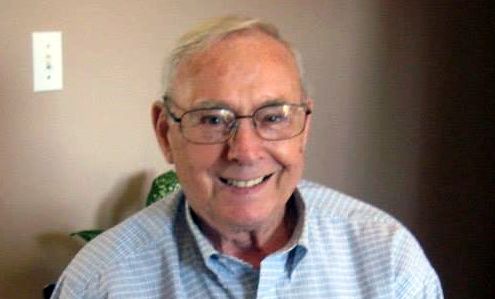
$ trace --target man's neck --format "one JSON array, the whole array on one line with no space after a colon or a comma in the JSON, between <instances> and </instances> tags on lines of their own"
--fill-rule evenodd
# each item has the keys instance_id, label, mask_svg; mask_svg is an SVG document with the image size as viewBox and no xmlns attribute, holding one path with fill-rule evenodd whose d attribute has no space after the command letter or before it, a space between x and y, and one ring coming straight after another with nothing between
<instances>
[{"instance_id":1,"label":"man's neck","mask_svg":"<svg viewBox=\"0 0 495 299\"><path fill-rule=\"evenodd\" d=\"M289 200L285 213L275 221L266 227L261 227L256 229L220 230L211 226L202 220L193 213L193 218L203 234L210 240L215 248L220 252L240 259L250 264L255 268L259 268L262 261L265 257L277 251L287 245L292 235L297 222L297 212L294 204Z\"/></svg>"},{"instance_id":2,"label":"man's neck","mask_svg":"<svg viewBox=\"0 0 495 299\"><path fill-rule=\"evenodd\" d=\"M254 231L250 232L244 232L236 235L231 238L221 238L214 246L221 252L238 258L249 263L255 268L259 268L263 259L270 254L277 251L285 246L289 241L293 231L293 220L287 219L290 217L284 217L284 218L275 229L275 230L269 233L258 232Z\"/></svg>"}]
</instances>

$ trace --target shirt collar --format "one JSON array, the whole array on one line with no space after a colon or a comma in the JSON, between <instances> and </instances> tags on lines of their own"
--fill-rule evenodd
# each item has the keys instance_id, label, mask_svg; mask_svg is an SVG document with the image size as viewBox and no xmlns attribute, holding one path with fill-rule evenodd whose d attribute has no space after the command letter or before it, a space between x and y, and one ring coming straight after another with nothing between
<instances>
[{"instance_id":1,"label":"shirt collar","mask_svg":"<svg viewBox=\"0 0 495 299\"><path fill-rule=\"evenodd\" d=\"M309 240L308 236L309 228L309 219L304 200L298 189L296 189L292 195L294 204L297 212L297 222L294 231L293 235L288 243L290 247L287 259L286 266L286 273L290 278L294 270L302 259L305 257L309 247Z\"/></svg>"},{"instance_id":2,"label":"shirt collar","mask_svg":"<svg viewBox=\"0 0 495 299\"><path fill-rule=\"evenodd\" d=\"M287 245L280 249L277 253L287 253L288 255L286 268L290 274L307 252L308 244L308 221L306 213L306 207L303 199L297 188L288 203L295 209L297 217L296 224L292 235ZM186 199L185 204L185 215L188 226L195 240L205 264L208 265L210 258L217 258L221 253L216 250L208 239L200 230L193 218L190 206Z\"/></svg>"},{"instance_id":3,"label":"shirt collar","mask_svg":"<svg viewBox=\"0 0 495 299\"><path fill-rule=\"evenodd\" d=\"M211 243L201 231L193 219L191 209L187 200L185 202L185 208L186 218L187 224L192 233L204 261L207 262L210 257L217 256L219 255L219 252L215 249Z\"/></svg>"},{"instance_id":4,"label":"shirt collar","mask_svg":"<svg viewBox=\"0 0 495 299\"><path fill-rule=\"evenodd\" d=\"M293 242L300 246L305 247L306 251L309 246L309 239L308 235L309 229L309 218L307 213L306 206L305 202L301 194L297 188L292 195L297 213L298 217L295 229L292 237L289 243Z\"/></svg>"}]
</instances>

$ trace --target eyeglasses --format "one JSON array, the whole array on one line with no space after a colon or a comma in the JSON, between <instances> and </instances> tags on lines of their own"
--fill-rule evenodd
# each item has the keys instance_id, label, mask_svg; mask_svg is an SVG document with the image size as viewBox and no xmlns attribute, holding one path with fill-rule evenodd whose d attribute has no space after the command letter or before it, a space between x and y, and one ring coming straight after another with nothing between
<instances>
[{"instance_id":1,"label":"eyeglasses","mask_svg":"<svg viewBox=\"0 0 495 299\"><path fill-rule=\"evenodd\" d=\"M239 126L239 120L245 118L251 118L256 132L258 136L265 140L274 141L289 139L301 134L305 128L307 116L313 112L304 104L272 104L260 107L250 115L236 115L232 110L224 108L207 108L195 109L185 112L179 117L170 110L167 97L164 97L166 109L168 114L175 122L179 124L181 132L188 141L199 144L210 144L223 143L232 137Z\"/></svg>"}]
</instances>

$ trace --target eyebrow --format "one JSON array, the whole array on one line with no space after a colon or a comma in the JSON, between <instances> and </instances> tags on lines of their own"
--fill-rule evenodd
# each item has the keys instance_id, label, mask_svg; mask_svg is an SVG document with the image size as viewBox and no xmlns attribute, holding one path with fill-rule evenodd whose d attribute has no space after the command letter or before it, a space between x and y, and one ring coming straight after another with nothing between
<instances>
[{"instance_id":1,"label":"eyebrow","mask_svg":"<svg viewBox=\"0 0 495 299\"><path fill-rule=\"evenodd\" d=\"M212 108L221 109L226 109L234 111L236 110L230 105L226 103L222 100L213 99L209 99L207 100L201 101L201 102L193 107L190 108L190 110L203 109L214 109ZM273 98L275 99L269 99L265 101L260 105L253 110L256 110L262 107L269 106L286 104L290 103L286 100L278 98Z\"/></svg>"}]
</instances>

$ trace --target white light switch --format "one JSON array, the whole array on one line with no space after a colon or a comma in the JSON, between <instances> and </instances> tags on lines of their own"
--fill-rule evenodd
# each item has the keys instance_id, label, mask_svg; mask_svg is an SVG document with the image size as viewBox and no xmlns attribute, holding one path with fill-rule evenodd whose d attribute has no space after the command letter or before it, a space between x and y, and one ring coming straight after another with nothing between
<instances>
[{"instance_id":1,"label":"white light switch","mask_svg":"<svg viewBox=\"0 0 495 299\"><path fill-rule=\"evenodd\" d=\"M33 66L34 90L35 92L40 91L61 90L63 87L63 76L62 53L62 33L58 31L52 32L32 32L33 58Z\"/></svg>"}]
</instances>

